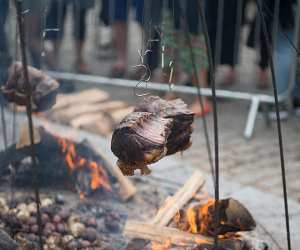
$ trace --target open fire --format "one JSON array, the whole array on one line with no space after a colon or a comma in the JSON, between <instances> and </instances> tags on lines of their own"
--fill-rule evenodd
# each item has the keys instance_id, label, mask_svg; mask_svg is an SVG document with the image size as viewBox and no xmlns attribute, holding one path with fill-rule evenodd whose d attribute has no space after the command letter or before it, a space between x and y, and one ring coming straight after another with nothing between
<instances>
[{"instance_id":1,"label":"open fire","mask_svg":"<svg viewBox=\"0 0 300 250\"><path fill-rule=\"evenodd\" d=\"M85 171L89 172L90 182L90 187L93 191L103 187L107 191L112 191L112 188L110 184L109 178L105 170L101 165L94 161L90 161L82 156L78 155L75 143L69 140L60 137L56 137L61 147L62 152L65 156L65 161L68 168L69 175L78 175L81 171ZM85 195L84 192L80 191L81 198L84 198Z\"/></svg>"},{"instance_id":2,"label":"open fire","mask_svg":"<svg viewBox=\"0 0 300 250\"><path fill-rule=\"evenodd\" d=\"M52 134L41 127L35 129L35 136L36 156L39 167L39 177L40 185L47 185L45 186L58 185L67 186L71 189L79 192L81 199L97 191L101 191L109 192L113 191L112 184L114 178L108 174L105 166L106 162L85 142L77 143L71 140ZM31 184L31 165L28 161L30 154L30 144L28 141L27 129L23 129L18 143L10 146L6 153L0 153L0 169L2 178L9 177L10 173L9 166L11 165L15 166L15 184L19 186L26 186Z\"/></svg>"},{"instance_id":3,"label":"open fire","mask_svg":"<svg viewBox=\"0 0 300 250\"><path fill-rule=\"evenodd\" d=\"M256 224L253 218L249 212L241 203L236 200L232 199L224 199L219 202L219 207L220 225L216 225L215 218L215 211L215 199L210 199L203 205L198 205L188 208L186 212L186 216L187 230L192 233L199 233L205 235L212 236L217 232L221 238L226 238L226 233L231 233L243 231L250 231L255 228Z\"/></svg>"},{"instance_id":4,"label":"open fire","mask_svg":"<svg viewBox=\"0 0 300 250\"><path fill-rule=\"evenodd\" d=\"M242 232L255 230L256 224L252 216L246 208L238 201L232 198L220 200L219 203L219 217L220 223L216 224L215 211L215 200L211 198L205 203L192 206L185 210L186 211L181 210L176 214L173 220L176 226L183 231L187 231L193 234L197 234L212 237L217 233L220 240L220 245L224 247L230 246L230 249L241 249L242 240L240 236L241 231ZM202 239L199 243L196 239L196 244L200 246L206 246L202 249L211 249L212 244Z\"/></svg>"}]
</instances>

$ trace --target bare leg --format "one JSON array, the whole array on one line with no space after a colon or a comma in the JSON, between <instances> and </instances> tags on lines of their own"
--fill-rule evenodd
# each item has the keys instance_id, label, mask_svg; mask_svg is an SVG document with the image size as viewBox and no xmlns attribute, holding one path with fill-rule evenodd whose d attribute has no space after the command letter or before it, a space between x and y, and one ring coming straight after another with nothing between
<instances>
[{"instance_id":1,"label":"bare leg","mask_svg":"<svg viewBox=\"0 0 300 250\"><path fill-rule=\"evenodd\" d=\"M28 40L29 50L33 64L34 67L40 68L41 66L41 56L42 48L40 32L41 32L41 22L39 13L35 10L34 10L26 16L25 21L27 27L28 33Z\"/></svg>"},{"instance_id":2,"label":"bare leg","mask_svg":"<svg viewBox=\"0 0 300 250\"><path fill-rule=\"evenodd\" d=\"M233 66L229 66L229 67L225 73L224 80L223 79L222 84L226 86L230 86L234 84L235 80L235 70Z\"/></svg>"},{"instance_id":3,"label":"bare leg","mask_svg":"<svg viewBox=\"0 0 300 250\"><path fill-rule=\"evenodd\" d=\"M121 77L124 75L126 67L127 49L127 26L126 22L118 21L116 21L113 25L114 38L114 42L116 51L116 61L113 66L112 73L113 75L117 77Z\"/></svg>"},{"instance_id":4,"label":"bare leg","mask_svg":"<svg viewBox=\"0 0 300 250\"><path fill-rule=\"evenodd\" d=\"M268 68L259 68L259 82L257 86L257 87L261 89L265 89L269 88L270 84L269 79L269 73Z\"/></svg>"},{"instance_id":5,"label":"bare leg","mask_svg":"<svg viewBox=\"0 0 300 250\"><path fill-rule=\"evenodd\" d=\"M196 116L200 117L210 112L211 108L210 109L210 104L207 98L206 97L202 97L203 103L203 110L200 104L200 101L198 97L197 96L192 104L191 103L190 109L194 112ZM207 87L207 75L208 73L206 69L202 69L201 71L200 69L199 75L198 77L200 82L198 84L194 75L192 77L192 81L194 85L200 84L201 87Z\"/></svg>"},{"instance_id":6,"label":"bare leg","mask_svg":"<svg viewBox=\"0 0 300 250\"><path fill-rule=\"evenodd\" d=\"M75 68L77 72L82 73L88 73L88 68L86 63L84 59L84 45L85 45L83 41L76 41L75 44L76 57L75 60Z\"/></svg>"},{"instance_id":7,"label":"bare leg","mask_svg":"<svg viewBox=\"0 0 300 250\"><path fill-rule=\"evenodd\" d=\"M51 43L52 47L46 51L46 62L49 68L53 70L55 70L59 67L58 66L59 53L61 45L61 40L52 40Z\"/></svg>"}]
</instances>

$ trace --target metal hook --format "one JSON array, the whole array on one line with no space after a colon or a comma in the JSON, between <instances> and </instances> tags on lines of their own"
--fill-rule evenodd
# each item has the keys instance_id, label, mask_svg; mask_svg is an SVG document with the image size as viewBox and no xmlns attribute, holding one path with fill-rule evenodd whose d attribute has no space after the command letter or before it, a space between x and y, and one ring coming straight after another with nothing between
<instances>
[{"instance_id":1,"label":"metal hook","mask_svg":"<svg viewBox=\"0 0 300 250\"><path fill-rule=\"evenodd\" d=\"M149 95L149 93L139 94L136 92L136 90L140 85L143 81L144 82L146 83L146 87L147 89L147 84L148 82L151 78L151 71L148 65L142 64L140 64L132 67L137 68L142 68L144 71L144 73L139 81L136 85L134 89L134 95L138 97L141 97Z\"/></svg>"},{"instance_id":2,"label":"metal hook","mask_svg":"<svg viewBox=\"0 0 300 250\"><path fill-rule=\"evenodd\" d=\"M174 63L172 59L169 64L170 69L169 82L168 80L169 86L169 91L173 91L172 90L174 86L174 84L172 82L174 70Z\"/></svg>"}]
</instances>

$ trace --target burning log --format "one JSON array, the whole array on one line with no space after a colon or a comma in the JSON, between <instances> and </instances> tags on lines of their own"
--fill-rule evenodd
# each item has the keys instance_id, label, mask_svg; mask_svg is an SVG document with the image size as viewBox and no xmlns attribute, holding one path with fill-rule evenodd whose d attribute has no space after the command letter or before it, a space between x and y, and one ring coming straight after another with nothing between
<instances>
[{"instance_id":1,"label":"burning log","mask_svg":"<svg viewBox=\"0 0 300 250\"><path fill-rule=\"evenodd\" d=\"M228 199L224 199L219 201L219 210L220 224L216 226L215 219L215 203L213 199L212 199L203 205L199 205L191 207L187 210L184 218L179 219L184 222L179 222L180 226L183 230L187 230L193 233L199 233L212 236L216 233L223 235L230 232L251 231L257 226L251 214L239 201L230 198Z\"/></svg>"},{"instance_id":2,"label":"burning log","mask_svg":"<svg viewBox=\"0 0 300 250\"><path fill-rule=\"evenodd\" d=\"M110 174L117 179L120 186L119 190L121 198L126 201L131 198L136 194L137 190L133 184L127 177L123 175L119 168L116 166L111 157L109 157L107 153L100 149L99 145L99 141L97 135L92 135L80 130L56 124L48 121L46 122L42 120L38 119L36 120L51 133L58 135L62 137L66 137L70 138L78 144L84 138L88 138L86 145L91 148L94 153L106 163L105 165Z\"/></svg>"},{"instance_id":3,"label":"burning log","mask_svg":"<svg viewBox=\"0 0 300 250\"><path fill-rule=\"evenodd\" d=\"M55 103L56 97L58 90L59 86L58 82L47 75L41 72L41 71L30 66L28 66L29 81L31 85L32 91L32 107L34 111L43 111L51 108ZM25 106L27 101L26 92L26 86L23 74L23 67L21 62L16 62L9 68L8 75L9 75L8 80L5 85L1 90L6 99L10 102L13 102L21 106Z\"/></svg>"},{"instance_id":4,"label":"burning log","mask_svg":"<svg viewBox=\"0 0 300 250\"><path fill-rule=\"evenodd\" d=\"M133 175L135 169L141 169L142 175L151 173L147 166L159 160L163 157L187 149L191 144L190 138L192 131L192 125L194 118L194 114L188 109L186 104L182 100L178 99L173 101L165 101L157 97L150 97L138 106L137 106L133 112L124 118L114 131L112 138L111 147L112 151L119 159L118 164L122 172L126 175Z\"/></svg>"},{"instance_id":5,"label":"burning log","mask_svg":"<svg viewBox=\"0 0 300 250\"><path fill-rule=\"evenodd\" d=\"M126 222L123 232L124 236L141 239L145 239L162 243L169 241L171 244L181 246L193 246L197 244L203 243L212 244L213 242L213 238L201 235L193 234L179 230L179 229L169 227L154 225L147 223L140 222L131 220Z\"/></svg>"},{"instance_id":6,"label":"burning log","mask_svg":"<svg viewBox=\"0 0 300 250\"><path fill-rule=\"evenodd\" d=\"M205 182L205 181L202 175L199 171L195 171L195 172L191 177L184 185L183 187L178 190L174 196L170 197L166 200L164 204L159 210L156 215L151 222L153 224L163 226L167 226L172 219L176 214L180 208L184 206L187 202L191 200L196 193L202 188Z\"/></svg>"},{"instance_id":7,"label":"burning log","mask_svg":"<svg viewBox=\"0 0 300 250\"><path fill-rule=\"evenodd\" d=\"M123 232L124 236L133 238L138 239L142 239L160 243L163 244L168 243L169 246L180 246L185 248L183 249L204 250L214 250L213 245L214 241L213 237L209 236L205 236L200 234L194 234L171 227L161 226L141 222L137 221L129 220L125 225ZM247 236L242 233L238 234L235 234L228 238L219 238L219 248L216 250L265 250L269 249L267 244L263 241L258 239L253 236L247 235Z\"/></svg>"},{"instance_id":8,"label":"burning log","mask_svg":"<svg viewBox=\"0 0 300 250\"><path fill-rule=\"evenodd\" d=\"M39 140L35 142L36 148L36 156L41 167L39 171L39 179L42 184L49 183L49 180L53 180L58 184L59 182L63 183L68 182L74 184L77 191L83 196L88 195L97 190L112 191L111 181L104 167L106 164L102 158L98 155L93 153L84 143L76 144L74 141L55 136L49 133L41 127L39 128L35 128L35 132L38 136ZM1 173L9 174L8 166L13 163L20 162L25 159L30 155L30 147L24 140L16 145L10 146L8 150L5 152L0 153L1 165ZM17 168L16 180L14 181L19 184L31 180L30 168L28 164L22 163ZM51 152L51 159L49 162L49 152ZM21 136L21 138L26 138L26 136Z\"/></svg>"}]
</instances>

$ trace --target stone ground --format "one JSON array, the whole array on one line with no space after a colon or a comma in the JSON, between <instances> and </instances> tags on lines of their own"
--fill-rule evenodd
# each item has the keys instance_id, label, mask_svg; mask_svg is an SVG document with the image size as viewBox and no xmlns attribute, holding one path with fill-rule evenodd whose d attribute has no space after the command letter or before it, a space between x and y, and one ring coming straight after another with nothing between
<instances>
[{"instance_id":1,"label":"stone ground","mask_svg":"<svg viewBox=\"0 0 300 250\"><path fill-rule=\"evenodd\" d=\"M229 101L219 100L218 105L220 145L220 171L221 179L220 188L223 195L232 195L245 202L256 217L279 241L284 248L284 225L283 216L282 185L276 123L272 122L270 127L267 127L261 115L258 116L252 140L246 140L243 136L243 131L245 126L249 103L240 101ZM291 219L294 249L298 248L299 244L300 222L300 180L300 132L300 119L292 116L287 121L282 122L287 178L288 193L291 206ZM154 174L182 184L194 167L201 169L207 176L209 191L212 192L207 153L201 120L197 118L195 131L193 137L193 146L182 155L172 157L172 164L166 164L160 170L159 166ZM92 74L107 75L113 60L108 50L99 50L96 44L97 32L94 25L90 25L90 36L86 53ZM231 89L258 92L255 88L256 74L254 63L255 53L243 47L243 51L238 76L238 83ZM138 57L137 50L140 46L140 40L137 25L133 23L130 27L129 70L131 65L136 65ZM61 55L61 65L63 70L71 71L73 52L70 39L70 32L67 32ZM103 86L103 88L111 93L112 98L121 98L131 103L135 102L138 98L134 96L132 90ZM207 115L211 142L213 146L212 135L212 114ZM187 100L187 96L182 96Z\"/></svg>"}]
</instances>

